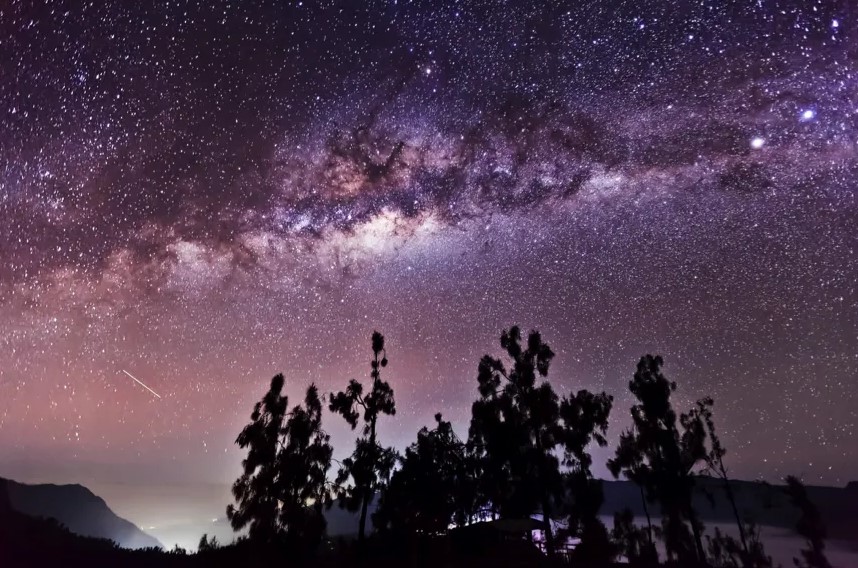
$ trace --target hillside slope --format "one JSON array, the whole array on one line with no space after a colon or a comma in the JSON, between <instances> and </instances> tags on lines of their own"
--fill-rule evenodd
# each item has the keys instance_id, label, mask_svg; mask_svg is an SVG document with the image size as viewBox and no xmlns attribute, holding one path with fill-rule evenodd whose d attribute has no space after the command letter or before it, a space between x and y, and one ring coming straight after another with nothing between
<instances>
[{"instance_id":1,"label":"hillside slope","mask_svg":"<svg viewBox=\"0 0 858 568\"><path fill-rule=\"evenodd\" d=\"M81 485L25 484L0 478L6 485L9 502L13 510L32 517L54 518L75 534L112 540L124 548L136 549L162 546L158 540L144 532L132 523L116 515L103 500Z\"/></svg>"}]
</instances>

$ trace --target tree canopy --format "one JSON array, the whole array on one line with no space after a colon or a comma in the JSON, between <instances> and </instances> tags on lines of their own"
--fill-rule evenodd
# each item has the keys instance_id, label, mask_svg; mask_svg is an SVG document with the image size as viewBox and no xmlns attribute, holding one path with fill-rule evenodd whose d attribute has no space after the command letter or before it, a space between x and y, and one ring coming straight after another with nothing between
<instances>
[{"instance_id":1,"label":"tree canopy","mask_svg":"<svg viewBox=\"0 0 858 568\"><path fill-rule=\"evenodd\" d=\"M482 356L477 367L477 399L473 402L467 441L460 440L450 422L437 412L433 427L423 427L401 456L379 443L379 418L397 413L393 389L381 376L388 363L384 335L372 332L369 385L352 378L343 390L329 395L328 410L341 416L357 435L352 453L342 461L334 481L328 479L333 453L328 434L322 429L323 400L314 384L307 388L302 402L290 409L282 373L275 376L235 441L246 452L241 474L232 487L235 502L226 511L234 530L247 529L247 542L312 553L318 549L326 531L324 509L336 502L349 511L358 512L358 550L364 551L370 505L377 499L378 508L371 518L380 537L405 542L427 542L485 518L487 513L510 526L529 526L531 516L540 515L549 557L570 539L578 540L569 560L586 565L608 565L621 555L633 565L654 565L658 560L654 539L663 539L668 560L686 565L752 568L770 567L755 524L741 518L724 461L726 450L716 432L712 398L702 397L685 413L676 413L672 399L677 384L665 378L661 356L643 355L628 386L636 402L630 407L631 427L623 432L607 468L617 477L621 475L638 485L647 522L646 529L635 527L631 511L617 512L610 533L598 516L604 500L602 482L593 476L592 446L605 447L613 396L580 389L558 394L548 377L555 354L537 331L530 331L525 339L518 327L511 327L499 336L504 357ZM706 537L707 549L703 549L703 526L692 502L698 476L707 473L721 479L739 528L739 541L719 531ZM825 525L799 480L789 477L786 492L801 514L797 529L809 545L797 562L810 568L830 568L824 553ZM659 503L663 526L654 530L648 509L650 504ZM209 555L223 549L215 539L202 538L199 549Z\"/></svg>"},{"instance_id":2,"label":"tree canopy","mask_svg":"<svg viewBox=\"0 0 858 568\"><path fill-rule=\"evenodd\" d=\"M400 461L400 466L394 473L388 486L381 496L379 507L373 519L375 526L399 534L439 534L447 531L451 524L464 524L469 520L472 503L474 480L470 466L471 459L464 444L456 435L450 423L442 419L442 415L438 412L435 416L436 427L431 430L424 426L418 433L417 440L407 448Z\"/></svg>"},{"instance_id":3,"label":"tree canopy","mask_svg":"<svg viewBox=\"0 0 858 568\"><path fill-rule=\"evenodd\" d=\"M375 330L371 338L373 357L370 364L371 385L365 395L362 383L352 379L344 390L332 395L329 406L331 411L342 416L353 430L362 422L361 435L357 438L354 450L350 457L344 459L336 479L341 505L351 511L360 510L358 538L361 543L365 538L368 508L378 490L383 487L395 466L396 454L392 448L381 447L377 439L377 422L380 415L394 415L396 411L393 390L388 383L381 379L381 369L387 366L384 336Z\"/></svg>"},{"instance_id":4,"label":"tree canopy","mask_svg":"<svg viewBox=\"0 0 858 568\"><path fill-rule=\"evenodd\" d=\"M478 399L473 403L469 440L479 460L479 502L501 516L514 518L529 517L536 509L542 513L547 550L551 554L555 546L552 521L560 510L567 494L571 494L573 504L566 512L575 536L581 536L586 521L586 528L599 533L597 516L601 501L599 484L589 472L592 461L586 450L591 442L604 445L612 398L605 393L595 394L583 390L560 399L547 378L554 353L538 331L531 331L523 344L520 329L515 326L501 334L500 345L510 360L508 366L500 359L485 355L478 365Z\"/></svg>"},{"instance_id":5,"label":"tree canopy","mask_svg":"<svg viewBox=\"0 0 858 568\"><path fill-rule=\"evenodd\" d=\"M327 484L327 474L331 463L332 449L328 436L322 429L322 407L317 388L311 384L306 392L303 406L298 404L287 414L288 398L282 394L285 379L281 373L272 378L269 390L254 407L250 423L241 432L236 441L239 447L248 449L247 457L242 461L243 473L231 488L237 504L227 507L227 515L234 530L240 530L248 526L252 541L271 544L287 542L300 543L301 548L312 549L318 546L325 531L324 507L330 496Z\"/></svg>"}]
</instances>

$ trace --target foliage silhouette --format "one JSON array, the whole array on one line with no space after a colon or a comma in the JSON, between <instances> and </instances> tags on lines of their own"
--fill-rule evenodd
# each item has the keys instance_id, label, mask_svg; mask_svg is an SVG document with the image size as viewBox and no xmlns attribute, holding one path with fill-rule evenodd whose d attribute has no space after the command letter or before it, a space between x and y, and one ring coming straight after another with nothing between
<instances>
[{"instance_id":1,"label":"foliage silhouette","mask_svg":"<svg viewBox=\"0 0 858 568\"><path fill-rule=\"evenodd\" d=\"M311 384L307 389L303 406L299 405L293 408L284 426L277 466L281 472L276 489L281 498L280 522L294 545L315 550L324 534L326 525L323 510L331 498L327 480L327 473L331 466L332 450L328 434L322 430L322 403L316 386Z\"/></svg>"},{"instance_id":2,"label":"foliage silhouette","mask_svg":"<svg viewBox=\"0 0 858 568\"><path fill-rule=\"evenodd\" d=\"M591 471L592 459L586 449L592 442L603 448L607 445L606 435L613 398L605 393L595 394L580 389L577 393L563 399L560 406L560 416L562 425L561 436L564 453L564 464L568 469L564 476L569 497L567 529L565 533L569 536L577 536L582 540L573 552L573 560L591 563L609 562L616 554L607 530L598 515L604 500L601 480L594 479Z\"/></svg>"},{"instance_id":3,"label":"foliage silhouette","mask_svg":"<svg viewBox=\"0 0 858 568\"><path fill-rule=\"evenodd\" d=\"M706 465L704 473L712 474L723 481L723 489L729 503L737 525L739 536L739 542L716 529L714 538L709 538L709 552L718 565L729 566L734 564L740 568L766 568L772 566L772 560L766 554L759 536L759 530L753 523L741 516L733 487L730 482L729 473L724 461L726 451L717 434L713 414L714 401L707 397L696 402L696 411L706 427L709 444L709 452L704 458Z\"/></svg>"},{"instance_id":4,"label":"foliage silhouette","mask_svg":"<svg viewBox=\"0 0 858 568\"><path fill-rule=\"evenodd\" d=\"M773 568L773 562L771 557L767 556L760 537L759 528L752 522L743 521L743 532L745 539L744 543L724 533L716 526L714 536L706 536L709 559L714 566L721 568Z\"/></svg>"},{"instance_id":5,"label":"foliage silhouette","mask_svg":"<svg viewBox=\"0 0 858 568\"><path fill-rule=\"evenodd\" d=\"M479 399L473 403L469 436L481 459L481 492L483 499L503 518L529 517L538 507L542 514L547 548L550 554L554 548L554 536L551 524L553 503L562 495L562 480L559 469L559 461L553 451L560 443L560 410L558 397L548 382L537 383L538 377L546 377L554 353L537 332L529 333L526 347L521 345L521 335L518 327L513 327L501 335L501 346L512 360L512 368L508 371L503 362L488 355L484 356L478 366Z\"/></svg>"},{"instance_id":6,"label":"foliage silhouette","mask_svg":"<svg viewBox=\"0 0 858 568\"><path fill-rule=\"evenodd\" d=\"M655 530L653 526L648 504L653 498L651 492L648 488L648 469L644 461L643 453L639 451L637 444L637 430L633 428L622 433L616 450L615 457L607 462L607 466L616 479L621 473L629 480L637 485L640 491L642 508L647 519L647 544L641 547L639 552L635 552L635 556L646 562L658 562L658 556L654 535Z\"/></svg>"},{"instance_id":7,"label":"foliage silhouette","mask_svg":"<svg viewBox=\"0 0 858 568\"><path fill-rule=\"evenodd\" d=\"M638 528L634 523L634 518L631 510L627 508L622 511L616 512L614 516L614 525L611 535L618 554L626 558L630 566L651 566L658 564L658 557L655 548L652 543L650 531Z\"/></svg>"},{"instance_id":8,"label":"foliage silhouette","mask_svg":"<svg viewBox=\"0 0 858 568\"><path fill-rule=\"evenodd\" d=\"M263 544L284 544L310 552L318 546L325 531L323 508L329 499L326 475L330 467L332 451L328 436L321 428L322 407L317 388L311 384L306 391L304 405L297 405L287 414L288 398L281 394L284 384L283 374L273 377L268 393L254 407L250 424L243 429L235 442L242 448L248 448L247 457L242 461L243 473L233 485L233 493L238 505L227 507L227 515L235 531L249 526L250 541Z\"/></svg>"},{"instance_id":9,"label":"foliage silhouette","mask_svg":"<svg viewBox=\"0 0 858 568\"><path fill-rule=\"evenodd\" d=\"M706 557L702 539L703 526L691 503L695 481L695 467L705 462L708 452L706 446L707 431L698 405L689 413L677 417L669 398L676 388L676 384L667 380L660 370L664 360L659 356L646 355L640 359L629 389L639 402L631 407L633 428L623 433L614 458L609 460L608 467L616 475L622 472L645 489L646 497L660 501L663 516L662 520L666 551L669 559L676 559L683 563L705 563ZM711 399L704 399L700 404L706 407Z\"/></svg>"},{"instance_id":10,"label":"foliage silhouette","mask_svg":"<svg viewBox=\"0 0 858 568\"><path fill-rule=\"evenodd\" d=\"M394 415L396 411L393 391L389 384L381 379L380 370L387 366L384 338L378 331L374 331L371 340L373 355L371 363L371 385L368 394L364 395L364 386L354 379L350 380L345 390L331 395L329 409L343 417L353 430L363 421L362 434L358 438L352 455L344 460L336 478L341 506L351 511L360 510L358 540L361 545L364 541L368 507L376 492L383 488L391 474L397 457L394 449L381 447L377 440L377 421L380 414ZM350 485L345 485L350 477L352 481Z\"/></svg>"},{"instance_id":11,"label":"foliage silhouette","mask_svg":"<svg viewBox=\"0 0 858 568\"><path fill-rule=\"evenodd\" d=\"M249 450L242 464L243 473L233 485L232 490L238 506L228 505L227 516L234 530L240 530L248 526L250 538L258 542L272 542L278 537L278 505L277 496L274 492L277 476L277 454L284 416L287 408L288 400L281 393L285 379L281 373L272 378L269 389L261 401L255 404L251 417L251 423L244 427L235 442L240 448Z\"/></svg>"},{"instance_id":12,"label":"foliage silhouette","mask_svg":"<svg viewBox=\"0 0 858 568\"><path fill-rule=\"evenodd\" d=\"M603 393L596 396L583 390L561 401L546 378L554 353L538 332L532 330L523 346L520 329L514 326L501 334L500 345L511 360L511 368L507 369L502 360L485 355L478 365L479 399L473 403L468 445L475 449L479 465L479 505L489 507L503 518L527 518L537 509L542 513L547 552L550 556L555 550L555 536L551 521L569 491L572 496L572 505L567 512L572 530L587 541L608 542L607 532L597 516L601 501L601 489L590 473L591 458L585 450L592 441L603 445L612 398ZM561 448L567 472L562 471L557 453ZM585 554L589 545L581 545L580 551Z\"/></svg>"},{"instance_id":13,"label":"foliage silhouette","mask_svg":"<svg viewBox=\"0 0 858 568\"><path fill-rule=\"evenodd\" d=\"M795 565L799 568L832 568L825 554L825 541L827 534L827 530L817 507L809 498L804 484L795 476L789 476L785 479L786 485L784 490L792 503L800 512L800 517L796 526L796 533L805 538L808 548L801 550L802 559L794 558Z\"/></svg>"},{"instance_id":14,"label":"foliage silhouette","mask_svg":"<svg viewBox=\"0 0 858 568\"><path fill-rule=\"evenodd\" d=\"M434 429L423 428L418 432L417 441L407 448L401 460L401 467L394 472L388 485L381 495L378 509L373 517L375 526L392 533L412 536L418 534L429 535L445 533L452 523L464 524L470 519L470 489L474 484L474 479L471 475L465 444L457 437L450 423L442 419L442 415L438 412L435 416L436 425Z\"/></svg>"},{"instance_id":15,"label":"foliage silhouette","mask_svg":"<svg viewBox=\"0 0 858 568\"><path fill-rule=\"evenodd\" d=\"M387 363L382 334L372 334L371 386L368 395L356 379L330 398L329 410L342 416L353 429L361 428L353 454L342 463L334 490L326 478L333 458L329 437L322 428L323 402L315 385L308 386L302 403L289 410L282 374L276 375L235 442L247 451L227 514L234 530L248 529L248 536L225 546L203 534L195 556L182 549L129 551L108 540L77 537L56 521L29 518L12 510L6 482L0 477L0 553L11 549L39 565L138 566L271 566L287 558L298 565L338 566L352 559L348 543L325 539L324 507L333 505L335 494L350 511L361 511L357 549L365 564L398 566L418 558L425 565L559 565L553 554L559 537L581 539L567 560L574 565L613 566L620 555L632 566L658 565L654 537L665 539L669 565L732 568L772 568L772 559L765 554L757 525L741 517L736 493L724 461L726 451L716 432L712 398L700 398L688 413L676 415L670 399L677 386L662 375L662 358L648 355L641 358L629 387L638 402L631 407L632 427L623 433L609 468L615 476L623 475L638 486L648 521L647 528L636 528L631 509L616 513L610 534L597 516L604 500L602 481L592 477L591 445L605 446L613 397L584 390L559 397L547 379L554 354L538 333L532 330L524 342L517 326L502 333L500 342L510 362L484 355L478 366L479 398L473 403L468 442L462 441L438 412L433 428L423 427L401 457L377 442L377 418L395 413L393 390L380 376ZM825 554L826 529L821 513L798 478L788 477L783 491L800 514L796 530L808 543L794 563L800 568L831 568ZM734 516L740 533L738 540L717 529L703 541L702 525L691 503L695 488L722 487L728 500L720 513ZM525 538L536 525L529 517L538 511L543 513L547 557ZM364 534L368 506L377 493L380 505L372 518L380 533L369 538ZM482 507L491 509L502 518L492 523L472 523ZM663 527L652 527L647 503L661 504ZM560 517L569 521L556 535L550 521ZM713 479L698 477L699 473L715 475Z\"/></svg>"},{"instance_id":16,"label":"foliage silhouette","mask_svg":"<svg viewBox=\"0 0 858 568\"><path fill-rule=\"evenodd\" d=\"M216 550L220 548L220 544L216 536L212 536L210 540L207 534L203 534L198 544L197 549L198 553L207 553Z\"/></svg>"}]
</instances>

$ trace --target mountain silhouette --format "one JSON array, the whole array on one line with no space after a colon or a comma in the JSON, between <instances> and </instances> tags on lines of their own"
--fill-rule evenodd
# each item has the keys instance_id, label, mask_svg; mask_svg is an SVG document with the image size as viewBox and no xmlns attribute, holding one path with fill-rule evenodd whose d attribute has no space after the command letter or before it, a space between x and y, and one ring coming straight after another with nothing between
<instances>
[{"instance_id":1,"label":"mountain silhouette","mask_svg":"<svg viewBox=\"0 0 858 568\"><path fill-rule=\"evenodd\" d=\"M25 484L0 478L0 483L5 482L8 493L8 501L13 510L31 517L53 518L68 528L71 532L79 535L112 540L124 548L136 549L163 546L158 540L144 532L131 522L116 515L108 506L105 501L82 485Z\"/></svg>"},{"instance_id":2,"label":"mountain silhouette","mask_svg":"<svg viewBox=\"0 0 858 568\"><path fill-rule=\"evenodd\" d=\"M750 515L757 524L775 527L793 528L799 517L799 512L790 502L780 485L770 485L763 482L731 480L730 484L736 497L738 509L742 515ZM858 541L858 519L855 514L858 509L858 483L852 482L843 487L807 486L808 495L818 508L828 527L829 536L835 539ZM693 499L694 507L705 522L731 522L734 516L725 495L722 481L707 477L698 477ZM604 502L600 511L601 515L611 515L625 508L629 508L635 516L644 516L639 487L628 481L603 481ZM652 512L658 517L659 511L656 507Z\"/></svg>"}]
</instances>

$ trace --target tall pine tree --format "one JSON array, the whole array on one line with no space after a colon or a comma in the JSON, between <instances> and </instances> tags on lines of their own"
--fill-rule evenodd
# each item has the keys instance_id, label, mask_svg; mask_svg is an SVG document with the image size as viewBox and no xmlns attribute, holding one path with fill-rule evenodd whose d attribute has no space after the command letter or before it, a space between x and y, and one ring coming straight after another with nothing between
<instances>
[{"instance_id":1,"label":"tall pine tree","mask_svg":"<svg viewBox=\"0 0 858 568\"><path fill-rule=\"evenodd\" d=\"M396 454L392 448L384 448L377 441L377 422L380 414L394 415L396 410L393 390L388 383L381 379L381 369L387 366L384 336L374 330L371 341L373 356L371 363L371 383L369 392L365 395L363 385L354 379L350 380L346 389L331 396L329 407L332 412L342 415L353 431L361 421L363 425L352 455L343 461L337 477L337 483L340 488L340 504L350 511L360 511L358 539L360 545L364 543L368 508L375 494L386 482L395 464Z\"/></svg>"},{"instance_id":2,"label":"tall pine tree","mask_svg":"<svg viewBox=\"0 0 858 568\"><path fill-rule=\"evenodd\" d=\"M333 450L329 442L329 435L322 430L322 403L316 386L312 385L307 389L303 406L295 406L288 416L283 432L278 460L279 477L276 491L281 501L280 523L290 540L291 546L312 551L320 544L326 528L326 522L323 511L332 496L328 488L327 473L330 468Z\"/></svg>"},{"instance_id":3,"label":"tall pine tree","mask_svg":"<svg viewBox=\"0 0 858 568\"><path fill-rule=\"evenodd\" d=\"M277 457L283 422L289 400L281 394L285 380L281 373L272 378L269 389L261 401L255 404L249 424L243 428L236 440L240 448L247 449L247 456L242 462L242 475L233 483L232 492L237 504L227 506L227 516L235 531L249 527L248 534L250 539L259 543L270 543L275 541L280 534L278 517L279 501L275 491L278 475Z\"/></svg>"},{"instance_id":4,"label":"tall pine tree","mask_svg":"<svg viewBox=\"0 0 858 568\"><path fill-rule=\"evenodd\" d=\"M252 541L265 544L286 543L303 551L312 551L320 542L325 530L325 521L322 510L329 498L326 475L330 467L332 451L328 436L322 429L321 414L322 408L317 388L313 384L307 389L303 405L297 405L287 414L288 400L282 393L284 379L281 373L272 378L269 390L260 402L256 403L249 423L235 441L242 449L247 448L248 454L242 463L243 473L233 485L233 493L237 504L227 507L227 515L235 531L249 526L249 536Z\"/></svg>"}]
</instances>

